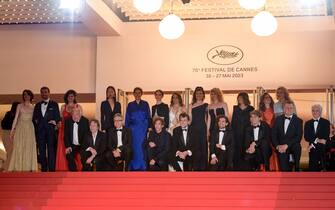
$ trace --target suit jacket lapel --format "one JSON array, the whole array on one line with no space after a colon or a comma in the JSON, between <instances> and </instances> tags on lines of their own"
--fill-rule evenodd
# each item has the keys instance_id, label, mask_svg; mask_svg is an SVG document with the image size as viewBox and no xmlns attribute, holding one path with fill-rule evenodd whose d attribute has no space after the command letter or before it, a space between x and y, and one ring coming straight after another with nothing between
<instances>
[{"instance_id":1,"label":"suit jacket lapel","mask_svg":"<svg viewBox=\"0 0 335 210\"><path fill-rule=\"evenodd\" d=\"M183 132L182 128L181 131L180 140L182 145L186 146L183 133ZM187 139L186 140L187 142Z\"/></svg>"},{"instance_id":2,"label":"suit jacket lapel","mask_svg":"<svg viewBox=\"0 0 335 210\"><path fill-rule=\"evenodd\" d=\"M318 122L318 126L317 124L316 132L314 129L314 121L312 125L313 125L313 129L315 132L315 136L319 131L321 122L322 122L321 119L321 117Z\"/></svg>"},{"instance_id":3,"label":"suit jacket lapel","mask_svg":"<svg viewBox=\"0 0 335 210\"><path fill-rule=\"evenodd\" d=\"M286 118L282 117L280 125L282 127L280 128L282 133L283 133L283 136L286 136L287 132L285 134L285 119ZM288 132L288 129L287 130Z\"/></svg>"},{"instance_id":4,"label":"suit jacket lapel","mask_svg":"<svg viewBox=\"0 0 335 210\"><path fill-rule=\"evenodd\" d=\"M115 129L113 133L113 138L112 139L115 146L115 148L117 148L118 140L117 132Z\"/></svg>"},{"instance_id":5,"label":"suit jacket lapel","mask_svg":"<svg viewBox=\"0 0 335 210\"><path fill-rule=\"evenodd\" d=\"M265 129L263 125L261 124L260 128L259 126L258 140L264 138L264 129Z\"/></svg>"},{"instance_id":6,"label":"suit jacket lapel","mask_svg":"<svg viewBox=\"0 0 335 210\"><path fill-rule=\"evenodd\" d=\"M122 134L122 145L126 145L127 144L126 139L127 141L126 137L127 139L127 134L125 129L123 129Z\"/></svg>"},{"instance_id":7,"label":"suit jacket lapel","mask_svg":"<svg viewBox=\"0 0 335 210\"><path fill-rule=\"evenodd\" d=\"M100 143L100 141L101 137L100 139L101 135L98 131L95 142L95 145L92 145L97 149ZM92 143L93 141L93 135L92 137Z\"/></svg>"},{"instance_id":8,"label":"suit jacket lapel","mask_svg":"<svg viewBox=\"0 0 335 210\"><path fill-rule=\"evenodd\" d=\"M188 128L186 141L186 145L184 146L188 146L189 144L190 136L190 132L191 132L190 128Z\"/></svg>"}]
</instances>

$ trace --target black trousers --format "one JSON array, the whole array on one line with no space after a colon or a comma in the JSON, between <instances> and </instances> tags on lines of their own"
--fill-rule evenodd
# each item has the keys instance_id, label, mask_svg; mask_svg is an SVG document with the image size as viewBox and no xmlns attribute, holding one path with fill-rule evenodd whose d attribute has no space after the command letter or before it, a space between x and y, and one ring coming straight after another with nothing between
<instances>
[{"instance_id":1,"label":"black trousers","mask_svg":"<svg viewBox=\"0 0 335 210\"><path fill-rule=\"evenodd\" d=\"M107 151L105 154L106 162L106 166L107 170L116 171L128 171L128 168L125 159L122 157L115 158L113 155L112 151Z\"/></svg>"},{"instance_id":2,"label":"black trousers","mask_svg":"<svg viewBox=\"0 0 335 210\"><path fill-rule=\"evenodd\" d=\"M251 170L257 170L259 169L261 164L264 164L266 172L270 170L270 157L272 153L271 146L266 143L264 143L256 147L255 153L251 154L246 154L245 156L247 161L248 161L250 171Z\"/></svg>"},{"instance_id":3,"label":"black trousers","mask_svg":"<svg viewBox=\"0 0 335 210\"><path fill-rule=\"evenodd\" d=\"M233 170L233 157L232 150L228 150L224 151L221 151L216 153L216 158L217 156L218 162L215 164L209 164L209 170L212 171L224 171Z\"/></svg>"},{"instance_id":4,"label":"black trousers","mask_svg":"<svg viewBox=\"0 0 335 210\"><path fill-rule=\"evenodd\" d=\"M286 151L286 153L277 153L278 155L280 170L283 171L290 171L292 170L290 166L290 160L289 158L291 153L293 155L294 161L294 165L295 171L300 171L300 163L301 151L301 147L300 143L298 143L291 145Z\"/></svg>"},{"instance_id":5,"label":"black trousers","mask_svg":"<svg viewBox=\"0 0 335 210\"><path fill-rule=\"evenodd\" d=\"M76 145L71 145L72 151L71 153L67 154L66 153L66 158L68 162L68 167L70 171L77 171L77 167L75 162L75 158L78 153L80 154L80 148L81 150L80 146Z\"/></svg>"},{"instance_id":6,"label":"black trousers","mask_svg":"<svg viewBox=\"0 0 335 210\"><path fill-rule=\"evenodd\" d=\"M154 165L150 165L149 163L148 167L148 171L168 171L168 165L166 161L160 161L156 162Z\"/></svg>"},{"instance_id":7,"label":"black trousers","mask_svg":"<svg viewBox=\"0 0 335 210\"><path fill-rule=\"evenodd\" d=\"M99 171L103 171L107 170L106 165L105 157L103 155L99 154L95 157L91 163L92 164L88 164L86 163L87 159L93 154L89 151L83 151L81 154L81 158L83 167L83 171L95 171L93 170Z\"/></svg>"},{"instance_id":8,"label":"black trousers","mask_svg":"<svg viewBox=\"0 0 335 210\"><path fill-rule=\"evenodd\" d=\"M41 164L41 169L43 172L50 171L55 171L56 148L56 132L54 126L52 126L48 124L47 123L46 125L39 127L37 131L37 142L39 154L39 161Z\"/></svg>"},{"instance_id":9,"label":"black trousers","mask_svg":"<svg viewBox=\"0 0 335 210\"><path fill-rule=\"evenodd\" d=\"M315 149L313 148L310 150L309 155L309 170L312 171L320 171L325 169L326 167L326 145L321 144L317 144Z\"/></svg>"},{"instance_id":10,"label":"black trousers","mask_svg":"<svg viewBox=\"0 0 335 210\"><path fill-rule=\"evenodd\" d=\"M179 161L183 162L183 167L184 171L192 171L193 167L193 162L192 157L191 159L188 155L185 160L182 159L178 157L174 157L170 164L171 164L174 169L174 170L179 171L183 171L179 165L178 162Z\"/></svg>"}]
</instances>

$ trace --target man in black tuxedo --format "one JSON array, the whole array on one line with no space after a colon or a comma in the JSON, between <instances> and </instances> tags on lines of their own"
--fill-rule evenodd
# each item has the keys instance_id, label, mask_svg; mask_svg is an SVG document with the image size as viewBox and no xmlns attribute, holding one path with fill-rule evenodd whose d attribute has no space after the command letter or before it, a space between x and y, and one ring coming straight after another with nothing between
<instances>
[{"instance_id":1,"label":"man in black tuxedo","mask_svg":"<svg viewBox=\"0 0 335 210\"><path fill-rule=\"evenodd\" d=\"M104 171L106 168L106 163L105 154L107 141L106 134L100 131L99 132L100 125L98 120L94 119L92 120L91 120L89 124L90 128L90 132L87 134L85 138L82 146L81 159L83 167L83 171Z\"/></svg>"},{"instance_id":2,"label":"man in black tuxedo","mask_svg":"<svg viewBox=\"0 0 335 210\"><path fill-rule=\"evenodd\" d=\"M64 139L66 151L66 157L68 162L68 166L70 171L77 171L77 167L75 161L75 157L76 155L81 153L82 152L84 140L87 135L89 132L89 123L88 119L83 116L81 116L81 110L78 108L74 108L72 112L72 118L65 121L64 130Z\"/></svg>"},{"instance_id":3,"label":"man in black tuxedo","mask_svg":"<svg viewBox=\"0 0 335 210\"><path fill-rule=\"evenodd\" d=\"M321 105L317 104L312 106L312 114L313 118L309 120L305 123L304 130L304 136L305 140L309 143L308 152L309 150L309 171L318 171L326 169L326 149L327 139L329 139L330 131L330 122L322 117L322 109Z\"/></svg>"},{"instance_id":4,"label":"man in black tuxedo","mask_svg":"<svg viewBox=\"0 0 335 210\"><path fill-rule=\"evenodd\" d=\"M59 107L57 102L50 100L49 95L50 95L50 91L48 87L42 87L40 90L41 96L43 100L35 105L33 116L33 122L34 122L37 135L37 142L39 154L39 162L41 163L42 171L55 171L56 146L56 127L61 120L60 116Z\"/></svg>"},{"instance_id":5,"label":"man in black tuxedo","mask_svg":"<svg viewBox=\"0 0 335 210\"><path fill-rule=\"evenodd\" d=\"M227 117L223 115L218 115L217 118L217 129L213 130L210 134L210 170L215 171L220 171L231 170L233 167L233 151L232 144L234 140L233 139L233 132L229 125L229 121Z\"/></svg>"},{"instance_id":6,"label":"man in black tuxedo","mask_svg":"<svg viewBox=\"0 0 335 210\"><path fill-rule=\"evenodd\" d=\"M294 113L294 103L291 101L286 101L284 105L284 114L276 118L272 130L272 142L277 151L279 162L280 167L281 171L290 171L290 155L292 155L294 163L295 171L300 171L300 167L301 147L300 143L302 138L303 132L303 123L301 119L297 117Z\"/></svg>"},{"instance_id":7,"label":"man in black tuxedo","mask_svg":"<svg viewBox=\"0 0 335 210\"><path fill-rule=\"evenodd\" d=\"M167 132L165 128L163 129L164 125L164 121L162 118L158 117L153 120L154 130L150 131L149 134L148 138L145 144L146 144L148 157L148 170L151 171L167 171L168 169L168 158L171 142L171 135Z\"/></svg>"},{"instance_id":8,"label":"man in black tuxedo","mask_svg":"<svg viewBox=\"0 0 335 210\"><path fill-rule=\"evenodd\" d=\"M192 162L197 158L192 157L197 153L196 144L199 140L198 138L199 136L194 128L190 126L190 119L189 115L185 113L181 113L179 117L180 125L179 127L174 128L173 132L172 149L170 154L171 156L171 164L176 171L192 171L194 163Z\"/></svg>"},{"instance_id":9,"label":"man in black tuxedo","mask_svg":"<svg viewBox=\"0 0 335 210\"><path fill-rule=\"evenodd\" d=\"M114 171L119 171L128 170L128 165L131 159L131 149L132 133L130 129L123 126L123 118L121 114L118 113L114 115L114 127L109 129L108 132L108 140L107 147L106 156L108 167L108 169L110 169Z\"/></svg>"},{"instance_id":10,"label":"man in black tuxedo","mask_svg":"<svg viewBox=\"0 0 335 210\"><path fill-rule=\"evenodd\" d=\"M250 113L250 118L251 126L246 128L245 139L245 146L246 150L245 157L247 161L248 159L250 170L262 170L264 167L266 171L270 170L270 166L269 160L272 153L270 143L270 130L269 126L265 123L261 121L261 112L255 110Z\"/></svg>"}]
</instances>

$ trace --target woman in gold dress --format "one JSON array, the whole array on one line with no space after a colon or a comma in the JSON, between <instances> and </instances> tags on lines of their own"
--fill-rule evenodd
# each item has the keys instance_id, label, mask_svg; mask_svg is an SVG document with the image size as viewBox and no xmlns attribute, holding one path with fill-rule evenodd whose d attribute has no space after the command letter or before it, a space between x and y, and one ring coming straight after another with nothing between
<instances>
[{"instance_id":1,"label":"woman in gold dress","mask_svg":"<svg viewBox=\"0 0 335 210\"><path fill-rule=\"evenodd\" d=\"M8 171L37 171L38 169L37 159L36 144L34 127L32 119L33 114L34 106L32 105L33 95L32 91L28 90L24 90L22 94L23 102L18 105L10 136L13 141L13 149Z\"/></svg>"}]
</instances>

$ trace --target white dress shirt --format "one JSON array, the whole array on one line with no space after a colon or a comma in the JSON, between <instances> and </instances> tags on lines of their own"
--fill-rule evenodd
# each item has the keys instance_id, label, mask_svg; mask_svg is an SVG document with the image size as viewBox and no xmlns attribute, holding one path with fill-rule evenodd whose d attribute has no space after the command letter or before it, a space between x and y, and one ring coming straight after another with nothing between
<instances>
[{"instance_id":1,"label":"white dress shirt","mask_svg":"<svg viewBox=\"0 0 335 210\"><path fill-rule=\"evenodd\" d=\"M122 142L122 131L117 131L117 147L119 147L123 145ZM119 128L122 129L122 128L123 127Z\"/></svg>"},{"instance_id":2,"label":"white dress shirt","mask_svg":"<svg viewBox=\"0 0 335 210\"><path fill-rule=\"evenodd\" d=\"M320 118L316 119L312 119L314 120L314 129L315 133L316 133L318 125Z\"/></svg>"},{"instance_id":3,"label":"white dress shirt","mask_svg":"<svg viewBox=\"0 0 335 210\"><path fill-rule=\"evenodd\" d=\"M293 115L289 116L291 118L291 120L286 119L285 118L284 125L284 131L285 135L289 126L290 122L292 119Z\"/></svg>"},{"instance_id":4,"label":"white dress shirt","mask_svg":"<svg viewBox=\"0 0 335 210\"><path fill-rule=\"evenodd\" d=\"M225 145L222 144L224 136L224 132L223 132L220 130L219 131L219 144L221 144L221 150L224 150L222 151L226 150L226 149ZM212 155L211 153L211 157L214 158L217 156L213 153ZM224 129L223 129L223 131L226 131Z\"/></svg>"},{"instance_id":5,"label":"white dress shirt","mask_svg":"<svg viewBox=\"0 0 335 210\"><path fill-rule=\"evenodd\" d=\"M96 133L92 133L93 142L93 146L95 146L96 139L97 135L97 131Z\"/></svg>"},{"instance_id":6,"label":"white dress shirt","mask_svg":"<svg viewBox=\"0 0 335 210\"><path fill-rule=\"evenodd\" d=\"M182 128L183 130L183 137L184 143L186 146L187 142L187 137L188 131L188 127L184 128ZM185 129L187 130L184 130Z\"/></svg>"},{"instance_id":7,"label":"white dress shirt","mask_svg":"<svg viewBox=\"0 0 335 210\"><path fill-rule=\"evenodd\" d=\"M78 124L79 123L75 122L73 124L73 144L75 145L79 145L78 129Z\"/></svg>"},{"instance_id":8,"label":"white dress shirt","mask_svg":"<svg viewBox=\"0 0 335 210\"><path fill-rule=\"evenodd\" d=\"M48 104L50 100L51 99L49 99L42 102L47 102L47 104L42 103L41 105L41 109L42 115L44 118L47 108Z\"/></svg>"},{"instance_id":9,"label":"white dress shirt","mask_svg":"<svg viewBox=\"0 0 335 210\"><path fill-rule=\"evenodd\" d=\"M254 127L253 130L254 137L254 141L258 141L259 131L259 126L261 125L257 125L257 127Z\"/></svg>"}]
</instances>

